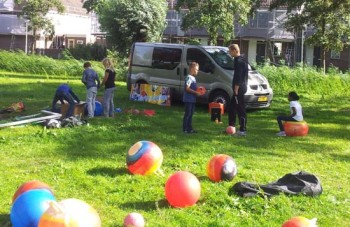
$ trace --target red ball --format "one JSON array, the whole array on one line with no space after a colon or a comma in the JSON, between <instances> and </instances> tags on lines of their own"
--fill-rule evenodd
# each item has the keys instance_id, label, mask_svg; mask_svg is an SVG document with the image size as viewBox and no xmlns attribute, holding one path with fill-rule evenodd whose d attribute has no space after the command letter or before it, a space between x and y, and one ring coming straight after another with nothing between
<instances>
[{"instance_id":1,"label":"red ball","mask_svg":"<svg viewBox=\"0 0 350 227\"><path fill-rule=\"evenodd\" d=\"M142 215L138 213L132 212L134 213L130 213L125 217L124 222L124 227L144 227L145 225L145 221Z\"/></svg>"},{"instance_id":2,"label":"red ball","mask_svg":"<svg viewBox=\"0 0 350 227\"><path fill-rule=\"evenodd\" d=\"M284 124L284 126L285 132L287 136L304 136L308 134L308 130L309 130L307 123L304 121L300 122L296 122L286 121Z\"/></svg>"},{"instance_id":3,"label":"red ball","mask_svg":"<svg viewBox=\"0 0 350 227\"><path fill-rule=\"evenodd\" d=\"M150 141L139 141L132 146L129 150L127 154L126 161L128 169L132 174L147 175L151 174L158 170L162 164L163 158L163 154L160 148L154 143Z\"/></svg>"},{"instance_id":4,"label":"red ball","mask_svg":"<svg viewBox=\"0 0 350 227\"><path fill-rule=\"evenodd\" d=\"M207 165L207 175L210 179L211 180L215 182L218 182L223 180L230 181L236 176L237 172L237 167L235 162L233 158L227 155L223 154L220 154L213 156L209 161Z\"/></svg>"},{"instance_id":5,"label":"red ball","mask_svg":"<svg viewBox=\"0 0 350 227\"><path fill-rule=\"evenodd\" d=\"M198 86L200 87L197 87L196 91L200 93L200 95L204 95L206 92L206 88L202 86Z\"/></svg>"},{"instance_id":6,"label":"red ball","mask_svg":"<svg viewBox=\"0 0 350 227\"><path fill-rule=\"evenodd\" d=\"M35 189L44 189L48 190L52 195L53 193L50 187L50 186L38 180L33 180L24 183L19 187L13 196L12 201L13 203L17 198L17 197L24 193L24 192Z\"/></svg>"},{"instance_id":7,"label":"red ball","mask_svg":"<svg viewBox=\"0 0 350 227\"><path fill-rule=\"evenodd\" d=\"M235 127L231 126L228 126L226 129L226 133L231 135L236 133L236 131Z\"/></svg>"},{"instance_id":8,"label":"red ball","mask_svg":"<svg viewBox=\"0 0 350 227\"><path fill-rule=\"evenodd\" d=\"M189 172L185 171L178 171L170 176L167 181L165 187L165 195L167 200L171 206L176 207L186 207L194 205L200 197L201 187L200 183L196 176Z\"/></svg>"},{"instance_id":9,"label":"red ball","mask_svg":"<svg viewBox=\"0 0 350 227\"><path fill-rule=\"evenodd\" d=\"M298 216L296 217L294 217L288 220L282 224L282 227L314 227L318 226L316 224L317 218L310 220L304 217Z\"/></svg>"}]
</instances>

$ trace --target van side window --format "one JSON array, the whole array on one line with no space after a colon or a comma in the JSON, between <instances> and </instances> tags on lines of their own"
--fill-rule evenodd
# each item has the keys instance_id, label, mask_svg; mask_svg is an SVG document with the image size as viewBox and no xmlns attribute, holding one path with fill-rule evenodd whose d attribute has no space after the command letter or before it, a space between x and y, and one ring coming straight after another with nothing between
<instances>
[{"instance_id":1,"label":"van side window","mask_svg":"<svg viewBox=\"0 0 350 227\"><path fill-rule=\"evenodd\" d=\"M154 47L154 49L152 59L152 66L153 68L171 70L175 69L180 63L181 61L182 49L176 48L156 47Z\"/></svg>"},{"instance_id":2,"label":"van side window","mask_svg":"<svg viewBox=\"0 0 350 227\"><path fill-rule=\"evenodd\" d=\"M200 50L195 48L189 48L187 51L187 55L186 62L189 63L193 61L197 62L199 65L199 70L205 72L210 72L214 69L212 69L213 65L211 60Z\"/></svg>"},{"instance_id":3,"label":"van side window","mask_svg":"<svg viewBox=\"0 0 350 227\"><path fill-rule=\"evenodd\" d=\"M152 62L152 51L153 47L149 46L139 46L139 47L134 49L134 52L132 61L133 65L142 66L146 66L150 67Z\"/></svg>"}]
</instances>

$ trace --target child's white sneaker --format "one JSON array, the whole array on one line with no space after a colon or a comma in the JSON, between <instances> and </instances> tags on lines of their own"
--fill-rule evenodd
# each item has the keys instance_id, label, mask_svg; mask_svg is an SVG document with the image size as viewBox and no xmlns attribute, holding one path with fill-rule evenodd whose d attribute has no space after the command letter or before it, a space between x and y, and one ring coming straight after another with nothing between
<instances>
[{"instance_id":1,"label":"child's white sneaker","mask_svg":"<svg viewBox=\"0 0 350 227\"><path fill-rule=\"evenodd\" d=\"M276 134L278 136L286 136L286 135L285 131L281 131Z\"/></svg>"}]
</instances>

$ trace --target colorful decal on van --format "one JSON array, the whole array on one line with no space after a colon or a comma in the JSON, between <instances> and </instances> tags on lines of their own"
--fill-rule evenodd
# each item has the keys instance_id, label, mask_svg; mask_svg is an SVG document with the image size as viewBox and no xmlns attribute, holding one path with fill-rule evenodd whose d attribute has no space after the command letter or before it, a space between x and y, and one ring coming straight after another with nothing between
<instances>
[{"instance_id":1,"label":"colorful decal on van","mask_svg":"<svg viewBox=\"0 0 350 227\"><path fill-rule=\"evenodd\" d=\"M170 106L171 104L170 88L168 87L161 86L148 84L132 84L130 96L130 100L133 101L149 102L149 103L161 105L166 106Z\"/></svg>"}]
</instances>

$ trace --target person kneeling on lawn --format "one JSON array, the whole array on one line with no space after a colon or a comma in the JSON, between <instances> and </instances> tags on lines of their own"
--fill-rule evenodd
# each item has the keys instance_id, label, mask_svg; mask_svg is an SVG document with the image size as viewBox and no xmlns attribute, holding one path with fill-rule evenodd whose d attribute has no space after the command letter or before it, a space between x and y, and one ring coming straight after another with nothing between
<instances>
[{"instance_id":1,"label":"person kneeling on lawn","mask_svg":"<svg viewBox=\"0 0 350 227\"><path fill-rule=\"evenodd\" d=\"M80 101L79 99L69 86L68 84L61 84L56 90L55 95L52 102L52 111L55 112L56 108L56 104L59 99L62 105L64 102L64 100L68 102L69 103L69 107L66 116L67 118L71 116L72 116L74 110L75 102L79 103Z\"/></svg>"}]
</instances>

